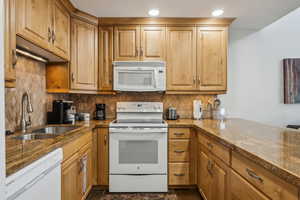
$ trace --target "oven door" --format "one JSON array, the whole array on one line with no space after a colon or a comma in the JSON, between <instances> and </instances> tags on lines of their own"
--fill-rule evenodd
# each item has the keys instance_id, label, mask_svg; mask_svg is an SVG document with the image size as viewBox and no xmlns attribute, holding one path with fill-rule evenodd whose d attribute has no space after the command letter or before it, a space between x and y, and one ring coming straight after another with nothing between
<instances>
[{"instance_id":1,"label":"oven door","mask_svg":"<svg viewBox=\"0 0 300 200\"><path fill-rule=\"evenodd\" d=\"M111 132L110 135L109 145L110 151L109 153L110 157L110 162L109 166L110 170L109 174L167 174L167 132L155 132L131 131L126 132L122 131L123 132Z\"/></svg>"},{"instance_id":2,"label":"oven door","mask_svg":"<svg viewBox=\"0 0 300 200\"><path fill-rule=\"evenodd\" d=\"M148 67L114 67L114 90L119 91L134 91L138 92L149 91L157 91L159 90L157 77L158 78L157 70L156 68Z\"/></svg>"}]
</instances>

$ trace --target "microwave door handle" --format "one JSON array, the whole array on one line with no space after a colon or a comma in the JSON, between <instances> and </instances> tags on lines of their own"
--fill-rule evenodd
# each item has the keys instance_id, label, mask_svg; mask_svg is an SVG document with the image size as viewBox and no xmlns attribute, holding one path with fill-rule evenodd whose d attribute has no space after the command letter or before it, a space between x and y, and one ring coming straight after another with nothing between
<instances>
[{"instance_id":1,"label":"microwave door handle","mask_svg":"<svg viewBox=\"0 0 300 200\"><path fill-rule=\"evenodd\" d=\"M155 69L154 72L154 88L158 88L158 84L157 80L158 74L158 69Z\"/></svg>"}]
</instances>

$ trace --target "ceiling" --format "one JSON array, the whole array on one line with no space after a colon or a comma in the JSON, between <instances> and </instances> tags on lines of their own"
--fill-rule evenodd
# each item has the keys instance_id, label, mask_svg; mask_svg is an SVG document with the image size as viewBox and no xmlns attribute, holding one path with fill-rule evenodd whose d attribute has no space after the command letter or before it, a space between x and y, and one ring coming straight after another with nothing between
<instances>
[{"instance_id":1,"label":"ceiling","mask_svg":"<svg viewBox=\"0 0 300 200\"><path fill-rule=\"evenodd\" d=\"M212 10L219 8L223 8L225 12L222 17L235 17L237 18L232 25L234 28L255 29L260 29L300 6L300 0L71 0L75 7L92 15L100 17L147 17L148 10L152 8L158 8L160 11L160 17L210 17Z\"/></svg>"}]
</instances>

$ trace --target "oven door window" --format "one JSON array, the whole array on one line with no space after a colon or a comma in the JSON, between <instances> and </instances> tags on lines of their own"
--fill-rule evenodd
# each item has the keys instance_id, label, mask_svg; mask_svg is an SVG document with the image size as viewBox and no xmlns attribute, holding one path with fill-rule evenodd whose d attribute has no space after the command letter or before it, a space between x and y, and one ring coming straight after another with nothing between
<instances>
[{"instance_id":1,"label":"oven door window","mask_svg":"<svg viewBox=\"0 0 300 200\"><path fill-rule=\"evenodd\" d=\"M123 140L119 141L119 164L158 164L159 160L158 155L158 141L152 140Z\"/></svg>"}]
</instances>

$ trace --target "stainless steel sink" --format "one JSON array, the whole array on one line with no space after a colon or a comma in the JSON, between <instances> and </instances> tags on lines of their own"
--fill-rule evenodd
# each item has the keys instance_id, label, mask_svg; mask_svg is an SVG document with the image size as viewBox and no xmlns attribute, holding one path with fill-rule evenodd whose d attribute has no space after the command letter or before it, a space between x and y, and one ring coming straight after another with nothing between
<instances>
[{"instance_id":1,"label":"stainless steel sink","mask_svg":"<svg viewBox=\"0 0 300 200\"><path fill-rule=\"evenodd\" d=\"M21 140L33 140L48 139L58 137L58 136L70 131L80 128L77 126L50 126L43 128L34 130L29 133L28 133L14 137L14 139Z\"/></svg>"},{"instance_id":2,"label":"stainless steel sink","mask_svg":"<svg viewBox=\"0 0 300 200\"><path fill-rule=\"evenodd\" d=\"M26 134L22 135L14 137L14 139L21 140L35 140L48 139L57 137L59 135L49 134Z\"/></svg>"},{"instance_id":3,"label":"stainless steel sink","mask_svg":"<svg viewBox=\"0 0 300 200\"><path fill-rule=\"evenodd\" d=\"M80 127L70 126L49 126L51 127L46 127L41 129L33 130L32 133L39 134L51 134L58 135L66 133L66 132L74 130L79 128Z\"/></svg>"}]
</instances>

